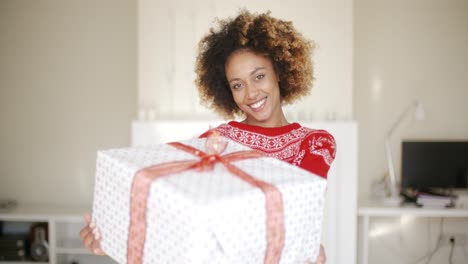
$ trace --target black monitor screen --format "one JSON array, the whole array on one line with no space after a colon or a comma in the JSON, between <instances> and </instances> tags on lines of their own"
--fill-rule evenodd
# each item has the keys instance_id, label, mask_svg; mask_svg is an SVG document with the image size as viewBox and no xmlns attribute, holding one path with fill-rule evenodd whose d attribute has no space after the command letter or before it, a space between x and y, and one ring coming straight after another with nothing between
<instances>
[{"instance_id":1,"label":"black monitor screen","mask_svg":"<svg viewBox=\"0 0 468 264\"><path fill-rule=\"evenodd\" d=\"M467 188L468 176L468 141L443 141L404 141L402 144L402 188L428 189L429 188Z\"/></svg>"}]
</instances>

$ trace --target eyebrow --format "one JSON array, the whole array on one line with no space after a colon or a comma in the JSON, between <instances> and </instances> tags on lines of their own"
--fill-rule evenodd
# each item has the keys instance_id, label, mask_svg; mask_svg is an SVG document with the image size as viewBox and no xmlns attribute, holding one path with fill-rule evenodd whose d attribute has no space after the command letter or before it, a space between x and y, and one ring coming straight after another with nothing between
<instances>
[{"instance_id":1,"label":"eyebrow","mask_svg":"<svg viewBox=\"0 0 468 264\"><path fill-rule=\"evenodd\" d=\"M257 72L258 71L264 69L266 69L266 67L259 67L255 68L251 73L250 71L249 76L251 76ZM231 79L227 82L231 83L232 81L236 81L241 79L239 78L235 78Z\"/></svg>"}]
</instances>

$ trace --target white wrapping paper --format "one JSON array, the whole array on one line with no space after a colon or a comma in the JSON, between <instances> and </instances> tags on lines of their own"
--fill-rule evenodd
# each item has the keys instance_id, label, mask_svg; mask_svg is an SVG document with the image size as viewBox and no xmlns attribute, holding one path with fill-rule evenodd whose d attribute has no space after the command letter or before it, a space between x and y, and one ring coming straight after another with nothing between
<instances>
[{"instance_id":1,"label":"white wrapping paper","mask_svg":"<svg viewBox=\"0 0 468 264\"><path fill-rule=\"evenodd\" d=\"M151 186L147 208L147 227L143 263L192 264L216 264L229 263L234 264L263 263L266 248L265 219L265 197L261 190L246 183L226 170L222 164L216 164L212 171L201 172L194 170L164 177L153 182ZM127 242L130 214L130 192L133 177L139 169L164 162L200 159L190 154L165 144L151 146L98 151L93 210L93 218L102 234L101 247L108 255L119 263L126 263ZM274 185L281 191L284 203L285 225L285 242L280 263L303 263L316 260L319 249L326 180L297 167L273 158L266 157L239 161L231 163L254 177ZM204 151L205 139L193 139L180 142ZM230 141L224 154L237 151L248 150L245 146Z\"/></svg>"}]
</instances>

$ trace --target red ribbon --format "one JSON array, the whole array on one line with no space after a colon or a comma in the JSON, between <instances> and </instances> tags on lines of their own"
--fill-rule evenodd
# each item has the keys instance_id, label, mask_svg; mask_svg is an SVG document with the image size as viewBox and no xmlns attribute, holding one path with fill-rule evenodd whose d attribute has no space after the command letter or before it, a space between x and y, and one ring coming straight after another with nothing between
<instances>
[{"instance_id":1,"label":"red ribbon","mask_svg":"<svg viewBox=\"0 0 468 264\"><path fill-rule=\"evenodd\" d=\"M143 260L143 254L146 232L146 216L147 200L149 193L151 182L161 177L193 169L202 170L206 170L210 169L218 162L224 165L230 172L246 182L262 190L265 196L266 220L266 234L267 246L265 254L264 263L269 264L279 263L284 242L284 213L282 195L280 191L273 185L255 178L230 163L232 162L247 159L263 157L263 153L256 151L240 151L231 153L224 155L212 154L208 154L188 145L176 142L167 143L176 148L190 153L200 158L199 160L179 161L164 163L144 168L138 171L135 176L132 183L130 208L131 212L130 219L129 234L127 244L127 263L132 264L140 264Z\"/></svg>"}]
</instances>

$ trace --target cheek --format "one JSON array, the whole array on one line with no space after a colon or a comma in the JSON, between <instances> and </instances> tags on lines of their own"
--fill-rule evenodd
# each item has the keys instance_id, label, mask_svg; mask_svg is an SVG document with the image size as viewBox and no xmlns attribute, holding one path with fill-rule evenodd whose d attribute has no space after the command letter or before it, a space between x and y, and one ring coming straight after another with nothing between
<instances>
[{"instance_id":1,"label":"cheek","mask_svg":"<svg viewBox=\"0 0 468 264\"><path fill-rule=\"evenodd\" d=\"M269 93L274 93L278 92L279 94L279 86L277 82L273 79L269 79L269 80L263 83L262 86L262 90L263 90Z\"/></svg>"},{"instance_id":2,"label":"cheek","mask_svg":"<svg viewBox=\"0 0 468 264\"><path fill-rule=\"evenodd\" d=\"M239 105L242 103L243 97L243 93L238 91L236 92L231 91L233 96L233 98L236 104Z\"/></svg>"}]
</instances>

